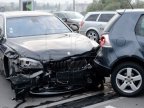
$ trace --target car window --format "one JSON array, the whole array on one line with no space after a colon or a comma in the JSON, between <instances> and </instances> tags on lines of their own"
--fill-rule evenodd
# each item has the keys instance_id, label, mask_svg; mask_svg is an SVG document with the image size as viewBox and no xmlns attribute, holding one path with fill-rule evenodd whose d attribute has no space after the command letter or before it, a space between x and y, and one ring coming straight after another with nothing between
<instances>
[{"instance_id":1,"label":"car window","mask_svg":"<svg viewBox=\"0 0 144 108\"><path fill-rule=\"evenodd\" d=\"M104 32L110 32L110 31L113 27L114 25L118 20L121 16L122 15L118 13L114 15L115 16L111 18L104 30Z\"/></svg>"},{"instance_id":2,"label":"car window","mask_svg":"<svg viewBox=\"0 0 144 108\"><path fill-rule=\"evenodd\" d=\"M87 17L89 18L86 18L86 21L96 21L96 20L99 15L100 14L93 14Z\"/></svg>"},{"instance_id":3,"label":"car window","mask_svg":"<svg viewBox=\"0 0 144 108\"><path fill-rule=\"evenodd\" d=\"M62 19L62 18L66 18L65 17L63 14L59 13L57 13L57 16Z\"/></svg>"},{"instance_id":4,"label":"car window","mask_svg":"<svg viewBox=\"0 0 144 108\"><path fill-rule=\"evenodd\" d=\"M29 17L24 17L8 18L6 24L7 25L6 28L7 36L11 38L20 37L32 36L43 35L54 34L63 33L67 33L71 31L57 18L53 16L27 16Z\"/></svg>"},{"instance_id":5,"label":"car window","mask_svg":"<svg viewBox=\"0 0 144 108\"><path fill-rule=\"evenodd\" d=\"M136 26L135 32L137 34L135 35L144 36L144 15L142 15L139 20Z\"/></svg>"},{"instance_id":6,"label":"car window","mask_svg":"<svg viewBox=\"0 0 144 108\"><path fill-rule=\"evenodd\" d=\"M115 15L113 14L101 14L98 21L101 22L107 22Z\"/></svg>"}]
</instances>

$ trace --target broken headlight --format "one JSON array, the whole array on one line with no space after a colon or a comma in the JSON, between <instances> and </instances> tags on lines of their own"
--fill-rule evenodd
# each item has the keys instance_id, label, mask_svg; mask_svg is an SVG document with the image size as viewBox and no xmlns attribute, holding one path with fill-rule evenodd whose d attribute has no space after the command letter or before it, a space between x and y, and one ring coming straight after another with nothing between
<instances>
[{"instance_id":1,"label":"broken headlight","mask_svg":"<svg viewBox=\"0 0 144 108\"><path fill-rule=\"evenodd\" d=\"M25 58L19 58L19 63L21 67L25 68L38 69L42 69L43 67L43 66L40 61L34 60L35 59Z\"/></svg>"}]
</instances>

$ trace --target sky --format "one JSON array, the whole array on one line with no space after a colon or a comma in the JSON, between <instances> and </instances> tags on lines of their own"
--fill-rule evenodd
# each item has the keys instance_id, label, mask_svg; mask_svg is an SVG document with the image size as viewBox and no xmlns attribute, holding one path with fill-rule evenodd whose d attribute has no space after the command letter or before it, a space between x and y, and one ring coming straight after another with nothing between
<instances>
[{"instance_id":1,"label":"sky","mask_svg":"<svg viewBox=\"0 0 144 108\"><path fill-rule=\"evenodd\" d=\"M35 1L43 3L47 3L47 2L51 4L60 3L68 3L66 2L72 3L74 1L72 0L35 0ZM75 0L76 3L90 3L94 0ZM0 0L0 2L8 2L6 3L15 2L19 2L19 0Z\"/></svg>"},{"instance_id":2,"label":"sky","mask_svg":"<svg viewBox=\"0 0 144 108\"><path fill-rule=\"evenodd\" d=\"M36 1L41 2L48 2L49 1L49 3L57 3L55 2L59 3L58 2L62 3L69 2L73 2L73 0L36 0ZM75 0L76 3L86 3L84 2L89 3L93 1L94 0Z\"/></svg>"}]
</instances>

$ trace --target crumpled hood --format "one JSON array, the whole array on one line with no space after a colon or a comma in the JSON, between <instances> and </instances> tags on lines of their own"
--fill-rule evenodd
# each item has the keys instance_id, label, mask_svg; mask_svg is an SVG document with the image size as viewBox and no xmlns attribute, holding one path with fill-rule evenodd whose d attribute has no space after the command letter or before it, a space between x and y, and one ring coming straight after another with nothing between
<instances>
[{"instance_id":1,"label":"crumpled hood","mask_svg":"<svg viewBox=\"0 0 144 108\"><path fill-rule=\"evenodd\" d=\"M19 54L22 56L27 57L33 58L35 59L48 60L50 59L57 60L61 59L65 57L72 56L79 54L81 54L91 50L93 47L97 47L92 44L90 39L89 39L85 36L75 33L66 33L64 34L59 34L40 36L23 37L13 38L7 39L7 45L13 49Z\"/></svg>"}]
</instances>

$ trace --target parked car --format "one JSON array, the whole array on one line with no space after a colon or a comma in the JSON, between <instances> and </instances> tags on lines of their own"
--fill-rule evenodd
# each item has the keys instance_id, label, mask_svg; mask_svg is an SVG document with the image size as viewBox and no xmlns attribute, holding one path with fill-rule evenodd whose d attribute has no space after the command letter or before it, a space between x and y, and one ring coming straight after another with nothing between
<instances>
[{"instance_id":1,"label":"parked car","mask_svg":"<svg viewBox=\"0 0 144 108\"><path fill-rule=\"evenodd\" d=\"M82 21L81 20L79 32L80 33L84 35L85 35L91 39L92 39L98 42L99 41L99 37L102 33L109 20L114 16L115 12L107 11L102 11L98 12L88 12Z\"/></svg>"},{"instance_id":2,"label":"parked car","mask_svg":"<svg viewBox=\"0 0 144 108\"><path fill-rule=\"evenodd\" d=\"M54 14L64 21L66 24L70 26L71 25L76 25L79 29L79 25L82 20L84 16L78 12L70 11L61 11L57 12L54 12Z\"/></svg>"},{"instance_id":3,"label":"parked car","mask_svg":"<svg viewBox=\"0 0 144 108\"><path fill-rule=\"evenodd\" d=\"M101 48L98 53L96 57L95 61L99 66L99 70L101 67L101 72L107 72L112 75L111 76L111 80L112 86L116 92L123 96L129 96L127 97L136 96L144 92L144 9L132 9L128 10L124 10L118 11L116 15L112 18L107 26L104 31L104 33L101 37L100 42Z\"/></svg>"},{"instance_id":4,"label":"parked car","mask_svg":"<svg viewBox=\"0 0 144 108\"><path fill-rule=\"evenodd\" d=\"M28 92L32 94L39 95L50 95L64 93L72 91L91 86L92 87L96 87L103 83L104 77L96 71L96 67L94 61L93 61L96 55L99 45L95 42L84 36L76 33L73 33L71 29L60 20L52 14L40 12L22 12L8 12L0 13L0 71L4 72L4 73L8 80L10 80L12 87L16 93L16 99L20 98Z\"/></svg>"}]
</instances>

